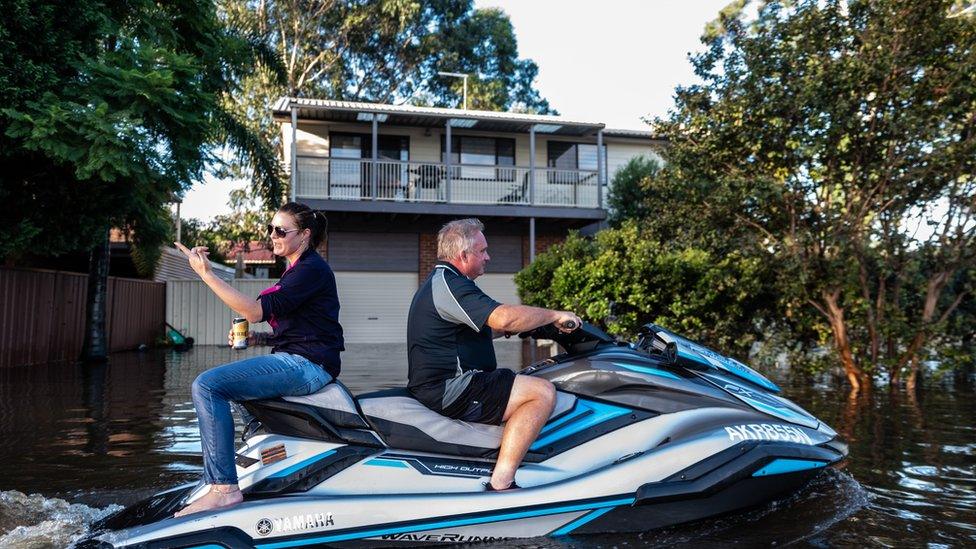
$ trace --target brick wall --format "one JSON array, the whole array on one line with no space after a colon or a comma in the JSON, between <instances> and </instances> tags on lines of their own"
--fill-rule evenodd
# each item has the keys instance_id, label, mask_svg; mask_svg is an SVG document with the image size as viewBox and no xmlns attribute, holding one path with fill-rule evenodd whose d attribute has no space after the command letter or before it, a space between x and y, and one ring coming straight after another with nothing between
<instances>
[{"instance_id":1,"label":"brick wall","mask_svg":"<svg viewBox=\"0 0 976 549\"><path fill-rule=\"evenodd\" d=\"M421 233L419 236L419 260L418 273L419 281L423 282L434 267L437 261L437 233Z\"/></svg>"},{"instance_id":2,"label":"brick wall","mask_svg":"<svg viewBox=\"0 0 976 549\"><path fill-rule=\"evenodd\" d=\"M536 234L536 256L546 251L550 247L555 244L563 242L565 240L565 236L561 235L540 235ZM530 251L530 239L528 235L524 235L522 239L522 247L523 267L529 265Z\"/></svg>"}]
</instances>

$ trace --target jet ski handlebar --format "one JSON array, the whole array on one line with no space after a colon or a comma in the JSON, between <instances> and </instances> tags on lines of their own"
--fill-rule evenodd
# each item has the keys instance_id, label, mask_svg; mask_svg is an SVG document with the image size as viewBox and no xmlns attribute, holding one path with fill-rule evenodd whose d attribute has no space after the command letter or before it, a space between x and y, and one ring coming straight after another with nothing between
<instances>
[{"instance_id":1,"label":"jet ski handlebar","mask_svg":"<svg viewBox=\"0 0 976 549\"><path fill-rule=\"evenodd\" d=\"M577 329L575 321L570 320L562 323L561 328L573 331L563 332L554 324L547 324L526 332L518 333L520 338L527 338L549 340L554 341L570 352L582 351L602 343L616 343L615 339L596 327L583 321Z\"/></svg>"}]
</instances>

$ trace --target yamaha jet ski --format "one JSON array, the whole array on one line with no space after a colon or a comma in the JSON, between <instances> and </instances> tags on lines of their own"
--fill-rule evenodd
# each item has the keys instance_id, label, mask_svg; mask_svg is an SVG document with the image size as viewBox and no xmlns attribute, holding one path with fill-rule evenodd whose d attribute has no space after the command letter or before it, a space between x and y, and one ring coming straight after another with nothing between
<instances>
[{"instance_id":1,"label":"yamaha jet ski","mask_svg":"<svg viewBox=\"0 0 976 549\"><path fill-rule=\"evenodd\" d=\"M502 435L502 427L451 420L428 409L401 388L354 396L337 381L312 395L246 402L245 406L262 424L256 432L247 432L236 457L243 504L174 519L173 514L208 490L203 484L187 485L154 495L95 524L83 547L255 547L267 549L308 546L379 546L496 541L512 538L649 530L739 510L794 492L821 470L846 458L847 447L830 427L778 394L778 386L747 366L652 324L643 327L636 342L620 342L588 323L568 334L547 325L523 336L557 341L566 352L525 367L519 374L548 378L558 389L556 406L515 476L520 490L485 492Z\"/></svg>"}]
</instances>

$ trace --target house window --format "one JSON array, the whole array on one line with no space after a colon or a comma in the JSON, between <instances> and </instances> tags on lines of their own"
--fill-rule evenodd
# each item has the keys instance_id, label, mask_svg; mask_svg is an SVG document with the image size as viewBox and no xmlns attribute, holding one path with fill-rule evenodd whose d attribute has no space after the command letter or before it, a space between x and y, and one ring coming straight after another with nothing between
<instances>
[{"instance_id":1,"label":"house window","mask_svg":"<svg viewBox=\"0 0 976 549\"><path fill-rule=\"evenodd\" d=\"M597 177L598 167L597 146L594 144L576 143L557 141L548 141L547 146L547 165L550 169L548 179L550 183L558 183L573 184L589 182ZM603 146L604 165L606 165L606 145Z\"/></svg>"},{"instance_id":2,"label":"house window","mask_svg":"<svg viewBox=\"0 0 976 549\"><path fill-rule=\"evenodd\" d=\"M472 136L452 136L451 159L452 164L461 165L451 170L455 177L477 179L483 179L487 178L504 181L513 181L515 176L514 169L500 169L499 166L515 166L515 139ZM441 135L441 162L446 162L445 136ZM490 169L481 166L490 166Z\"/></svg>"},{"instance_id":3,"label":"house window","mask_svg":"<svg viewBox=\"0 0 976 549\"><path fill-rule=\"evenodd\" d=\"M361 161L372 159L372 134L344 133L331 132L329 139L330 150L329 177L329 195L338 198L357 198L368 197L372 195L371 163ZM397 165L386 164L391 161L405 162L409 160L409 137L405 136L377 135L377 156L378 161L386 163L377 166L377 191L381 198L390 196L407 185L408 177L408 164Z\"/></svg>"}]
</instances>

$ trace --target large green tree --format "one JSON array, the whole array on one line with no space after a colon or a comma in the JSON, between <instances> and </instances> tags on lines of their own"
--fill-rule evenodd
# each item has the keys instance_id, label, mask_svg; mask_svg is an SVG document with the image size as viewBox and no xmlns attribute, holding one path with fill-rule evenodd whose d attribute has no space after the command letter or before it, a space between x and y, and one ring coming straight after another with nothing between
<instances>
[{"instance_id":1,"label":"large green tree","mask_svg":"<svg viewBox=\"0 0 976 549\"><path fill-rule=\"evenodd\" d=\"M961 303L972 296L968 289L953 291L950 283L976 260L976 178L976 20L970 15L955 16L953 1L883 0L879 1L762 2L754 19L746 18L742 1L731 5L709 29L703 39L708 50L692 59L701 84L679 88L671 116L658 122L658 130L669 137L667 180L682 189L677 210L695 207L700 214L673 228L688 235L714 228L721 233L710 238L729 243L774 265L783 313L810 319L831 342L851 384L856 388L870 383L873 372L887 372L895 382L906 372L914 385L920 362Z\"/></svg>"},{"instance_id":2,"label":"large green tree","mask_svg":"<svg viewBox=\"0 0 976 549\"><path fill-rule=\"evenodd\" d=\"M69 3L12 1L3 4L4 19L0 31L0 104L0 128L0 200L5 210L0 219L0 255L10 258L33 254L54 255L81 249L92 249L89 291L89 323L85 355L91 358L103 357L107 350L104 323L108 228L118 227L129 231L134 240L137 264L151 272L163 241L172 233L167 204L178 198L216 160L215 148L227 146L247 158L274 158L273 150L249 132L245 123L226 107L226 96L251 71L260 48L230 30L219 18L212 1L188 0L178 2L90 0ZM258 169L277 165L255 162Z\"/></svg>"}]
</instances>

